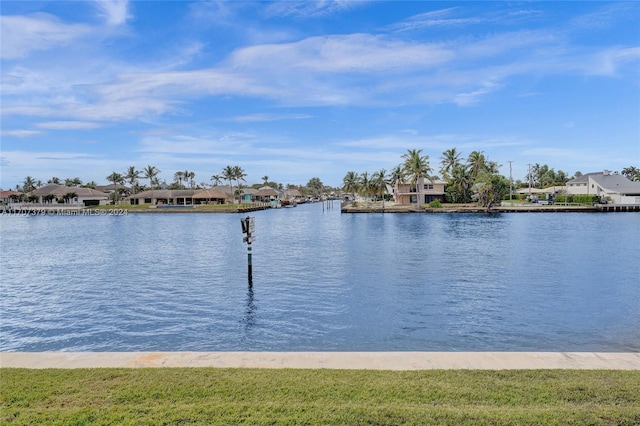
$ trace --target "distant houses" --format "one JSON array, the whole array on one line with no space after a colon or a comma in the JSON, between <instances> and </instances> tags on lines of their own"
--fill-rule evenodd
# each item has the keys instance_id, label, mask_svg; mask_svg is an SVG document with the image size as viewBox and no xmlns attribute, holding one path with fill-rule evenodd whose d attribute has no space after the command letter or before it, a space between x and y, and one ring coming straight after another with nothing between
<instances>
[{"instance_id":1,"label":"distant houses","mask_svg":"<svg viewBox=\"0 0 640 426\"><path fill-rule=\"evenodd\" d=\"M9 190L0 192L0 204L29 203L44 205L66 205L85 207L112 204L116 191L125 194L118 203L136 205L191 205L249 203L259 202L266 203L276 202L286 205L304 202L305 198L298 189L293 188L281 190L267 185L256 189L255 187L216 186L206 189L159 189L147 190L127 196L130 191L128 187L111 185L96 186L96 189L50 183L27 193ZM553 186L546 188L516 188L513 193L534 198L555 196L559 194L596 196L610 204L633 205L640 204L640 182L630 180L623 175L606 171L587 173L567 182L566 186ZM396 204L428 204L437 200L445 202L446 181L421 177L415 184L399 181L392 186L386 185L386 194L391 194ZM342 197L339 193L331 197ZM343 194L345 200L349 194Z\"/></svg>"},{"instance_id":2,"label":"distant houses","mask_svg":"<svg viewBox=\"0 0 640 426\"><path fill-rule=\"evenodd\" d=\"M179 190L157 189L144 191L127 197L128 203L135 205L145 204L158 205L191 205L214 204L231 204L237 202L245 203L262 202L268 202L288 197L294 198L301 197L299 191L295 190L280 191L268 186L257 189L249 187L243 187L239 192L237 188L232 188L228 186L216 186L209 189L193 189Z\"/></svg>"}]
</instances>

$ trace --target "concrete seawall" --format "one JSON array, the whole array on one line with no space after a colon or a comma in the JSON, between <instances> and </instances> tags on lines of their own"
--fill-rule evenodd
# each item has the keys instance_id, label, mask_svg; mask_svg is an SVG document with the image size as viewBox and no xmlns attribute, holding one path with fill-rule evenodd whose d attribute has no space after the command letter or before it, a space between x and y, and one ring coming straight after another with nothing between
<instances>
[{"instance_id":1,"label":"concrete seawall","mask_svg":"<svg viewBox=\"0 0 640 426\"><path fill-rule=\"evenodd\" d=\"M619 370L640 370L640 353L551 352L80 352L0 352L0 367L37 369L50 368L68 369L77 368L126 368L181 367L249 368L347 369L404 370L462 369L485 370L528 369L596 369Z\"/></svg>"}]
</instances>

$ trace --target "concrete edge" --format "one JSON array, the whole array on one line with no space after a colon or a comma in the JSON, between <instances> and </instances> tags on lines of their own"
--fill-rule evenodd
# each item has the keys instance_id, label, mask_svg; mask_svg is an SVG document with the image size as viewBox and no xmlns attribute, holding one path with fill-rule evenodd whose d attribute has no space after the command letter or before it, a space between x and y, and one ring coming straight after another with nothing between
<instances>
[{"instance_id":1,"label":"concrete edge","mask_svg":"<svg viewBox=\"0 0 640 426\"><path fill-rule=\"evenodd\" d=\"M181 367L249 368L337 369L408 370L457 369L484 370L527 369L596 369L619 370L640 370L640 353L566 352L2 352L0 356L0 368L18 368L39 369L50 368L63 369L86 368L126 368Z\"/></svg>"}]
</instances>

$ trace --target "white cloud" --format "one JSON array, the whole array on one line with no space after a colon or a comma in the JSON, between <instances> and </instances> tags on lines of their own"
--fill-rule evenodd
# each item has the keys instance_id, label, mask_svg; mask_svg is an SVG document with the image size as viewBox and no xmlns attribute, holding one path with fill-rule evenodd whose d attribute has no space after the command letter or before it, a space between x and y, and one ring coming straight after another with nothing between
<instances>
[{"instance_id":1,"label":"white cloud","mask_svg":"<svg viewBox=\"0 0 640 426\"><path fill-rule=\"evenodd\" d=\"M227 121L244 122L266 122L286 120L293 120L308 119L314 117L307 114L284 114L262 113L253 114L233 117Z\"/></svg>"},{"instance_id":2,"label":"white cloud","mask_svg":"<svg viewBox=\"0 0 640 426\"><path fill-rule=\"evenodd\" d=\"M32 52L46 50L52 48L60 48L88 34L92 30L89 26L81 24L72 24L64 23L49 14L39 13L27 16L9 16L3 15L0 19L0 35L2 39L2 48L0 52L2 59L15 59L29 56Z\"/></svg>"},{"instance_id":3,"label":"white cloud","mask_svg":"<svg viewBox=\"0 0 640 426\"><path fill-rule=\"evenodd\" d=\"M452 26L461 26L481 23L486 21L486 19L478 16L468 17L451 17L458 8L448 8L427 12L412 16L400 22L393 24L387 28L391 31L411 31L429 27Z\"/></svg>"},{"instance_id":4,"label":"white cloud","mask_svg":"<svg viewBox=\"0 0 640 426\"><path fill-rule=\"evenodd\" d=\"M470 106L478 103L481 97L494 91L500 86L492 82L482 82L479 88L470 92L457 94L454 98L454 103L460 106Z\"/></svg>"},{"instance_id":5,"label":"white cloud","mask_svg":"<svg viewBox=\"0 0 640 426\"><path fill-rule=\"evenodd\" d=\"M390 36L358 33L304 38L294 42L262 44L239 48L211 68L168 71L186 65L203 51L204 43L192 41L165 63L139 66L111 61L107 52L98 52L88 63L97 64L85 69L65 71L65 64L53 64L44 69L22 65L3 68L3 114L59 118L68 121L128 121L169 114L189 114L189 101L210 97L233 96L261 98L289 106L360 105L394 105L454 103L460 106L479 104L487 95L506 88L511 77L532 74L614 74L622 65L638 60L640 48L598 48L589 51L572 47L563 37L549 30L492 33L483 38L464 38L438 43L403 40ZM27 19L42 25L47 22L60 30L60 39L70 41L88 32L87 27L64 24L47 15L39 15L39 19L7 17L11 19ZM114 22L125 22L128 11L127 2L97 2L97 6ZM412 20L449 19L456 9L447 9L417 16ZM236 119L247 121L266 121L280 119L277 115L246 115ZM34 43L28 49L44 48L46 43ZM331 8L328 3L312 7ZM223 3L218 7L226 11L229 6Z\"/></svg>"},{"instance_id":6,"label":"white cloud","mask_svg":"<svg viewBox=\"0 0 640 426\"><path fill-rule=\"evenodd\" d=\"M37 123L36 126L43 129L62 130L89 130L99 128L103 126L98 123L91 122L71 121L54 121L52 122L45 122Z\"/></svg>"},{"instance_id":7,"label":"white cloud","mask_svg":"<svg viewBox=\"0 0 640 426\"><path fill-rule=\"evenodd\" d=\"M105 21L107 25L114 26L125 24L131 17L129 10L129 5L128 0L94 0L98 13Z\"/></svg>"},{"instance_id":8,"label":"white cloud","mask_svg":"<svg viewBox=\"0 0 640 426\"><path fill-rule=\"evenodd\" d=\"M228 66L239 71L248 70L260 70L264 72L281 72L296 73L315 72L319 73L380 72L411 70L433 67L454 58L453 52L438 45L432 44L407 42L386 37L367 34L349 34L307 38L297 42L251 46L237 50L229 57Z\"/></svg>"},{"instance_id":9,"label":"white cloud","mask_svg":"<svg viewBox=\"0 0 640 426\"><path fill-rule=\"evenodd\" d=\"M361 0L356 2L348 0L316 0L314 1L308 0L306 1L283 1L271 3L266 9L266 16L290 17L299 18L311 18L322 17L342 13L364 5L367 1Z\"/></svg>"},{"instance_id":10,"label":"white cloud","mask_svg":"<svg viewBox=\"0 0 640 426\"><path fill-rule=\"evenodd\" d=\"M121 162L100 156L79 152L32 151L12 150L3 150L2 154L3 158L2 177L3 185L10 181L21 182L25 176L29 175L44 181L54 176L62 178L78 176L85 181L95 180L97 182L104 182L106 176L114 170L122 168Z\"/></svg>"},{"instance_id":11,"label":"white cloud","mask_svg":"<svg viewBox=\"0 0 640 426\"><path fill-rule=\"evenodd\" d=\"M4 136L8 136L22 138L26 138L38 135L42 133L43 132L31 130L1 130L0 134Z\"/></svg>"}]
</instances>

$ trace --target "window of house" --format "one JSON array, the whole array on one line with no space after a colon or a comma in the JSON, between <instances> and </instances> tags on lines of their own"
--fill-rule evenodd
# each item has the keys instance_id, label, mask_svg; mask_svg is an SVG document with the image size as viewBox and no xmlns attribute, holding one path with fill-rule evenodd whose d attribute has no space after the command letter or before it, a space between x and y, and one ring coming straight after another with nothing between
<instances>
[{"instance_id":1,"label":"window of house","mask_svg":"<svg viewBox=\"0 0 640 426\"><path fill-rule=\"evenodd\" d=\"M424 184L424 189L427 190L432 190L433 188L433 184Z\"/></svg>"}]
</instances>

